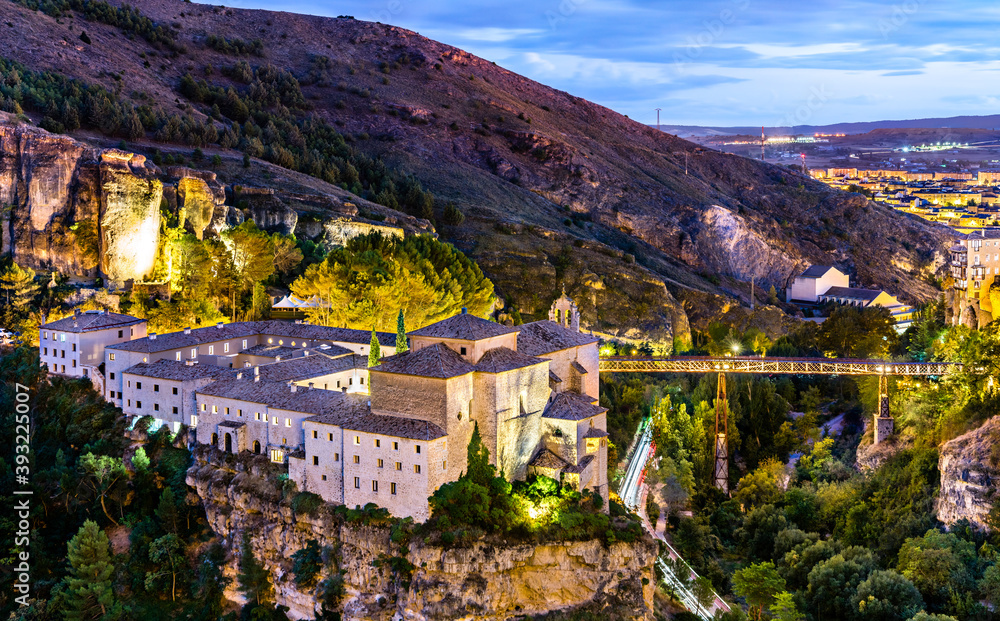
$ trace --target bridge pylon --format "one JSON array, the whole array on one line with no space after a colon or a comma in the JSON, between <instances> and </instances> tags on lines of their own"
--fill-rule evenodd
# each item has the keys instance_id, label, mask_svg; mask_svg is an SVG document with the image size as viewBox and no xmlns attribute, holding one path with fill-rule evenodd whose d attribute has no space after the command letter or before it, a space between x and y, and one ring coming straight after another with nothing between
<instances>
[{"instance_id":1,"label":"bridge pylon","mask_svg":"<svg viewBox=\"0 0 1000 621\"><path fill-rule=\"evenodd\" d=\"M729 462L728 439L728 406L724 373L719 373L715 406L715 455L713 477L714 485L728 495L729 491L729 481L728 470Z\"/></svg>"},{"instance_id":2,"label":"bridge pylon","mask_svg":"<svg viewBox=\"0 0 1000 621\"><path fill-rule=\"evenodd\" d=\"M893 434L894 430L894 420L891 416L890 409L888 389L888 379L887 374L883 373L879 375L879 387L878 410L874 416L874 433L873 441L876 445Z\"/></svg>"}]
</instances>

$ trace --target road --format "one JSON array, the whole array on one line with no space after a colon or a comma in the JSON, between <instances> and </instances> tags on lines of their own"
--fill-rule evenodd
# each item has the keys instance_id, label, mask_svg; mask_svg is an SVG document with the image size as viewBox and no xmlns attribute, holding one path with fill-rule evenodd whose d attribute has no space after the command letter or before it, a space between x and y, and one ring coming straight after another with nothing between
<instances>
[{"instance_id":1,"label":"road","mask_svg":"<svg viewBox=\"0 0 1000 621\"><path fill-rule=\"evenodd\" d=\"M653 536L664 543L667 549L667 554L658 558L657 563L664 576L664 580L677 595L680 601L687 609L706 621L711 620L717 611L730 611L728 606L713 590L713 603L707 608L699 605L689 586L699 577L665 539L655 531L655 526L651 525L648 520L644 520L644 525ZM652 453L652 431L648 421L643 421L640 435L619 488L619 496L628 508L639 513L644 496L643 492L645 467ZM677 576L674 567L676 563L667 563L666 559L680 559L689 575L681 577Z\"/></svg>"}]
</instances>

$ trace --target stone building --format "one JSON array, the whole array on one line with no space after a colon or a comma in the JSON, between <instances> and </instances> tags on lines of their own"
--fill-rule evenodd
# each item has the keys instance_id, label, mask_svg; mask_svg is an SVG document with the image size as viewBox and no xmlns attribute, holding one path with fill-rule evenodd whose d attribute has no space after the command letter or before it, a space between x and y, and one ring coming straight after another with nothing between
<instances>
[{"instance_id":1,"label":"stone building","mask_svg":"<svg viewBox=\"0 0 1000 621\"><path fill-rule=\"evenodd\" d=\"M196 391L218 380L232 378L236 372L230 369L213 365L179 362L167 359L161 359L151 363L140 363L122 371L123 396L121 408L125 414L135 418L146 416L154 417L148 430L153 431L166 424L176 434L180 426L190 424L192 415L196 415Z\"/></svg>"},{"instance_id":2,"label":"stone building","mask_svg":"<svg viewBox=\"0 0 1000 621\"><path fill-rule=\"evenodd\" d=\"M977 328L987 324L1000 315L1000 293L992 286L1000 270L1000 231L981 229L959 237L950 249L950 274L953 280L952 303L947 312L952 323Z\"/></svg>"},{"instance_id":3,"label":"stone building","mask_svg":"<svg viewBox=\"0 0 1000 621\"><path fill-rule=\"evenodd\" d=\"M90 377L97 387L103 386L103 377L98 369L104 359L106 347L146 336L146 321L131 316L99 310L75 312L73 316L42 324L39 329L40 361L51 373L72 377Z\"/></svg>"}]
</instances>

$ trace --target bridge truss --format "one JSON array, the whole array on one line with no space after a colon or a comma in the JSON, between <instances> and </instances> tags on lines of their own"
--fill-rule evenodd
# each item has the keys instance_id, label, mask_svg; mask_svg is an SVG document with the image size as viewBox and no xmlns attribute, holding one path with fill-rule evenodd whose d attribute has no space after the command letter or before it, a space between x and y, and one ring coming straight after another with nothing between
<instances>
[{"instance_id":1,"label":"bridge truss","mask_svg":"<svg viewBox=\"0 0 1000 621\"><path fill-rule=\"evenodd\" d=\"M877 376L879 380L879 406L874 418L874 442L879 443L893 433L894 425L889 406L888 376L940 376L959 371L962 365L954 363L932 362L895 362L875 360L808 358L714 357L681 356L675 357L647 357L626 356L600 358L599 372L719 373L717 389L715 431L715 461L713 480L716 487L728 493L729 464L728 427L728 408L725 384L725 373Z\"/></svg>"}]
</instances>

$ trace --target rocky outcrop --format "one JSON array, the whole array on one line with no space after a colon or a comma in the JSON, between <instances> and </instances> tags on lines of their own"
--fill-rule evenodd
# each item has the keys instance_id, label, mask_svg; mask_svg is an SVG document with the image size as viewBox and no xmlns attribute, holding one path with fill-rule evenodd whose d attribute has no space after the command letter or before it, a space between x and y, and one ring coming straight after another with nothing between
<instances>
[{"instance_id":1,"label":"rocky outcrop","mask_svg":"<svg viewBox=\"0 0 1000 621\"><path fill-rule=\"evenodd\" d=\"M324 223L322 243L326 249L345 245L347 241L354 237L371 233L378 232L387 237L403 237L404 231L401 227L348 218L335 218Z\"/></svg>"},{"instance_id":2,"label":"rocky outcrop","mask_svg":"<svg viewBox=\"0 0 1000 621\"><path fill-rule=\"evenodd\" d=\"M160 205L164 186L145 165L145 157L116 149L102 152L100 157L101 189L101 213L99 222L101 257L101 271L112 283L123 283L130 280L140 280L153 271L159 242L160 220Z\"/></svg>"},{"instance_id":3,"label":"rocky outcrop","mask_svg":"<svg viewBox=\"0 0 1000 621\"><path fill-rule=\"evenodd\" d=\"M177 179L176 190L178 219L179 225L195 234L198 239L203 239L216 214L220 210L224 213L227 209L225 205L226 196L224 186L217 181L214 173L199 171L179 167L170 169L168 173Z\"/></svg>"},{"instance_id":4,"label":"rocky outcrop","mask_svg":"<svg viewBox=\"0 0 1000 621\"><path fill-rule=\"evenodd\" d=\"M950 525L961 519L967 519L976 526L985 527L985 519L997 499L1000 482L1000 416L995 416L980 427L946 443L940 449L939 466L941 481L937 504L938 520Z\"/></svg>"},{"instance_id":5,"label":"rocky outcrop","mask_svg":"<svg viewBox=\"0 0 1000 621\"><path fill-rule=\"evenodd\" d=\"M335 567L326 566L323 577L339 568L344 574L346 593L342 603L344 619L382 621L393 619L426 620L474 619L495 621L581 606L591 609L612 606L618 614L639 619L652 619L653 565L658 548L651 539L632 544L617 543L605 548L600 541L502 545L479 543L467 548L442 548L414 539L405 550L405 559L414 567L410 576L397 575L386 560L401 553L398 545L390 542L388 526L346 522L327 504L311 515L294 512L278 487L264 473L274 467L261 455L230 456L227 466L213 447L197 449L195 465L188 471L187 480L205 506L208 522L230 552L224 571L229 578L236 575L242 537L248 537L254 553L270 571L278 604L288 606L291 619L314 618L319 604L315 593L296 589L291 572L291 556L311 539L335 551ZM241 603L242 596L234 588L226 596Z\"/></svg>"}]
</instances>

